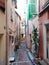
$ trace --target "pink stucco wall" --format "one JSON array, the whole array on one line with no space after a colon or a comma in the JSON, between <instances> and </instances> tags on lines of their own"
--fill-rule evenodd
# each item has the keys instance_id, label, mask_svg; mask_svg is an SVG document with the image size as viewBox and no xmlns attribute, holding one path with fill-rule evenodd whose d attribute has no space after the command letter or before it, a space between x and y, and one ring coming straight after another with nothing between
<instances>
[{"instance_id":1,"label":"pink stucco wall","mask_svg":"<svg viewBox=\"0 0 49 65\"><path fill-rule=\"evenodd\" d=\"M32 36L33 26L33 25L38 28L39 28L38 20L38 16L35 17L35 18L29 21L27 22L29 22L28 29L27 33L29 33L27 36L27 42L28 48L32 47L32 45L30 41L31 40L30 35L31 34Z\"/></svg>"}]
</instances>

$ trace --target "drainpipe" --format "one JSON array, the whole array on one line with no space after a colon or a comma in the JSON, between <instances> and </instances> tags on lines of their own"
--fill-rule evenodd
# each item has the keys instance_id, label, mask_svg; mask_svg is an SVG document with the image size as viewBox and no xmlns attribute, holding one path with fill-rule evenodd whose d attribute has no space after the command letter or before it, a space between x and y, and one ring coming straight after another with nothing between
<instances>
[{"instance_id":1,"label":"drainpipe","mask_svg":"<svg viewBox=\"0 0 49 65\"><path fill-rule=\"evenodd\" d=\"M40 0L38 0L39 6L38 4L39 8L37 9L39 9L38 14L40 11Z\"/></svg>"},{"instance_id":2,"label":"drainpipe","mask_svg":"<svg viewBox=\"0 0 49 65\"><path fill-rule=\"evenodd\" d=\"M8 28L7 25L8 27L7 20L7 1L9 0L6 0L6 65L8 65Z\"/></svg>"}]
</instances>

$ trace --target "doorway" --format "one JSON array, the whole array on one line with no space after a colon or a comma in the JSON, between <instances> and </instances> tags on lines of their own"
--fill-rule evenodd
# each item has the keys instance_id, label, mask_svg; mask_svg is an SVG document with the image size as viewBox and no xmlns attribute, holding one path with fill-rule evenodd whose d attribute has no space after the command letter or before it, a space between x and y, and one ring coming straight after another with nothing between
<instances>
[{"instance_id":1,"label":"doorway","mask_svg":"<svg viewBox=\"0 0 49 65\"><path fill-rule=\"evenodd\" d=\"M3 53L3 47L4 49L3 40L3 36L4 35L0 34L0 63L1 61L1 60L3 56L2 57Z\"/></svg>"},{"instance_id":2,"label":"doorway","mask_svg":"<svg viewBox=\"0 0 49 65\"><path fill-rule=\"evenodd\" d=\"M47 57L49 60L49 25L47 24L46 28L47 40Z\"/></svg>"},{"instance_id":3,"label":"doorway","mask_svg":"<svg viewBox=\"0 0 49 65\"><path fill-rule=\"evenodd\" d=\"M45 59L49 59L49 24L44 24L43 27L43 46L44 52L43 50L44 54L44 56L43 54L44 58Z\"/></svg>"}]
</instances>

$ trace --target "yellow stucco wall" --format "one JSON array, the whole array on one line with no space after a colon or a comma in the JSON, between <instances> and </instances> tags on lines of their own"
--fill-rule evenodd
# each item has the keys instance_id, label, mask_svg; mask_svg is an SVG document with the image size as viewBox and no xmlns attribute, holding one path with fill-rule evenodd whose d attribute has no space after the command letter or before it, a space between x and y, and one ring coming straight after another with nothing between
<instances>
[{"instance_id":1,"label":"yellow stucco wall","mask_svg":"<svg viewBox=\"0 0 49 65\"><path fill-rule=\"evenodd\" d=\"M1 10L0 13L0 33L4 33L5 31L4 32L5 20L5 12L4 14Z\"/></svg>"},{"instance_id":2,"label":"yellow stucco wall","mask_svg":"<svg viewBox=\"0 0 49 65\"><path fill-rule=\"evenodd\" d=\"M4 27L6 24L5 13L3 13L0 9L0 63L1 65L4 64L5 65L6 57L6 29L4 29ZM1 36L1 34L2 34L2 35Z\"/></svg>"}]
</instances>

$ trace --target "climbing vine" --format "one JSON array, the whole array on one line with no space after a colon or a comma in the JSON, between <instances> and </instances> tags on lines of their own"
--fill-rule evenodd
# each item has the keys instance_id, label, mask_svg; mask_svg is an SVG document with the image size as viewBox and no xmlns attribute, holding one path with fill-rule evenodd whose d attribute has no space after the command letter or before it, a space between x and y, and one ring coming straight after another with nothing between
<instances>
[{"instance_id":1,"label":"climbing vine","mask_svg":"<svg viewBox=\"0 0 49 65\"><path fill-rule=\"evenodd\" d=\"M38 54L39 42L38 30L33 24L33 32L32 30L33 38L32 36L33 40L33 41L35 45L34 50L35 52L37 57Z\"/></svg>"}]
</instances>

